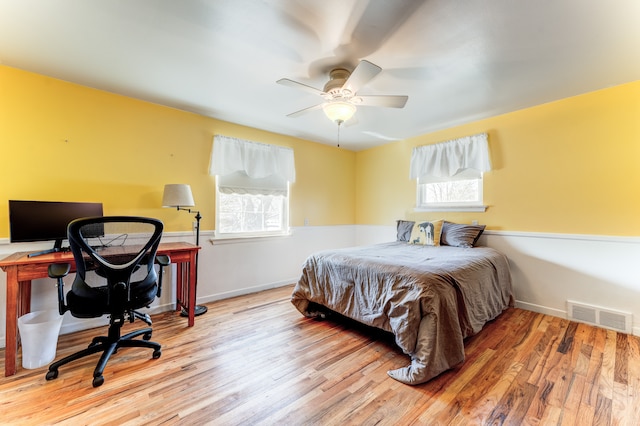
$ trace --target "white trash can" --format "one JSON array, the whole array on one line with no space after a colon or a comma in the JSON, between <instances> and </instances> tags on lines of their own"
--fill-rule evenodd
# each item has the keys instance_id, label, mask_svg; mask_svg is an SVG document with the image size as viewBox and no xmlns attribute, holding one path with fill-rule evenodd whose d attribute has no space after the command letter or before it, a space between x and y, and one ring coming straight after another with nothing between
<instances>
[{"instance_id":1,"label":"white trash can","mask_svg":"<svg viewBox=\"0 0 640 426\"><path fill-rule=\"evenodd\" d=\"M22 367L28 369L33 369L41 367L48 364L55 359L57 346L58 337L63 318L56 310L32 312L19 317L18 324L22 348Z\"/></svg>"}]
</instances>

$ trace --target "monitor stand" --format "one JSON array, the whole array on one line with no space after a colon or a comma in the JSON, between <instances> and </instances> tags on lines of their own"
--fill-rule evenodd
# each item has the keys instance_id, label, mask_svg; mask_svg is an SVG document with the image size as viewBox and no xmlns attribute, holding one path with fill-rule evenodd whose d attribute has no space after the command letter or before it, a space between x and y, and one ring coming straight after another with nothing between
<instances>
[{"instance_id":1,"label":"monitor stand","mask_svg":"<svg viewBox=\"0 0 640 426\"><path fill-rule=\"evenodd\" d=\"M56 239L54 245L55 246L51 249L45 250L28 254L28 257L34 257L46 254L52 253L59 252L63 251L62 246L62 239Z\"/></svg>"}]
</instances>

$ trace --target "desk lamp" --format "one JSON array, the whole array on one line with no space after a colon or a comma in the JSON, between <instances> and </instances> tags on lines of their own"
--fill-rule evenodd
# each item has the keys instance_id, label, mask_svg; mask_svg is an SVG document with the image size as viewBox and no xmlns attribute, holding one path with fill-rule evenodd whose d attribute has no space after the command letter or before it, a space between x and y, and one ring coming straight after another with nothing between
<instances>
[{"instance_id":1,"label":"desk lamp","mask_svg":"<svg viewBox=\"0 0 640 426\"><path fill-rule=\"evenodd\" d=\"M193 211L190 209L184 207L193 207L195 204L190 186L186 184L166 184L164 188L162 207L170 207L189 212L190 213L196 213L195 217L196 221L196 245L199 246L200 224L201 216L199 211ZM194 307L194 315L196 316L201 315L207 312L207 306L198 305ZM196 277L194 285L197 293L198 271L198 253L196 253L196 266L195 264L196 272L195 277ZM187 312L183 309L180 316L188 316Z\"/></svg>"}]
</instances>

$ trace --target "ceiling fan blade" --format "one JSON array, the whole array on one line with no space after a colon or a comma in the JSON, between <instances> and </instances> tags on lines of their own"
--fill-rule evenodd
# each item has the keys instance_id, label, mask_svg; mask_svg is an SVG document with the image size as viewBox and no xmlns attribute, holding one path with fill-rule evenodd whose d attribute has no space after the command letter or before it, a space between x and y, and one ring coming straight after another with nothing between
<instances>
[{"instance_id":1,"label":"ceiling fan blade","mask_svg":"<svg viewBox=\"0 0 640 426\"><path fill-rule=\"evenodd\" d=\"M401 140L400 138L388 136L385 135L377 132L368 131L364 131L361 133L383 140L390 141L394 141Z\"/></svg>"},{"instance_id":2,"label":"ceiling fan blade","mask_svg":"<svg viewBox=\"0 0 640 426\"><path fill-rule=\"evenodd\" d=\"M356 102L353 103L357 105L368 106L374 106L396 108L403 108L408 100L408 96L388 95L367 95L365 96L360 96L356 97L361 101L356 104Z\"/></svg>"},{"instance_id":3,"label":"ceiling fan blade","mask_svg":"<svg viewBox=\"0 0 640 426\"><path fill-rule=\"evenodd\" d=\"M325 103L320 103L322 104L315 105L298 111L288 114L287 117L291 117L294 118L309 112L315 110L319 109L323 107Z\"/></svg>"},{"instance_id":4,"label":"ceiling fan blade","mask_svg":"<svg viewBox=\"0 0 640 426\"><path fill-rule=\"evenodd\" d=\"M286 86L294 88L303 90L320 96L324 96L324 92L311 86L298 82L285 78L278 80L277 83Z\"/></svg>"},{"instance_id":5,"label":"ceiling fan blade","mask_svg":"<svg viewBox=\"0 0 640 426\"><path fill-rule=\"evenodd\" d=\"M318 59L310 63L308 69L309 77L315 79L326 75L330 70L340 67L354 69L358 63L358 59L369 57L382 48L397 32L403 28L419 9L430 6L426 0L394 0L392 1L371 1L333 2L331 7L336 16L343 16L347 17L346 21L340 20L332 20L330 26L325 30L321 30L316 17L312 16L315 21L306 21L311 25L315 27L318 33L318 37L323 40L332 39L332 35L342 34L334 39L340 42L333 50L331 56ZM309 12L299 15L295 10L296 16L309 16ZM285 2L290 8L290 2Z\"/></svg>"},{"instance_id":6,"label":"ceiling fan blade","mask_svg":"<svg viewBox=\"0 0 640 426\"><path fill-rule=\"evenodd\" d=\"M353 95L362 87L382 71L382 68L366 60L362 60L353 71L343 86L343 89L348 89Z\"/></svg>"}]
</instances>

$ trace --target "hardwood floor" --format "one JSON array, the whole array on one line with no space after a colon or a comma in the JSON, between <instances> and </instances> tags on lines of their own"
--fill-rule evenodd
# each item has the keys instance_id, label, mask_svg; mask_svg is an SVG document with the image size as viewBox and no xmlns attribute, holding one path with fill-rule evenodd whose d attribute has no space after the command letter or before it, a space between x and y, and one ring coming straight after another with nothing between
<instances>
[{"instance_id":1,"label":"hardwood floor","mask_svg":"<svg viewBox=\"0 0 640 426\"><path fill-rule=\"evenodd\" d=\"M196 319L196 327L187 328L185 320L172 312L154 316L154 340L164 345L161 359L151 360L151 351L124 348L112 358L105 372L105 384L95 389L90 382L97 355L61 368L58 379L47 382L44 377L47 368L20 371L14 376L0 379L0 424L62 424L121 425L125 424L306 425L477 425L481 424L538 425L640 425L640 342L639 338L518 309L510 309L466 342L466 362L421 386L406 386L387 377L387 370L407 365L410 359L395 346L391 335L344 320L315 321L302 317L288 301L292 286L208 304L209 313ZM104 330L96 329L60 336L57 359L82 348Z\"/></svg>"}]
</instances>

